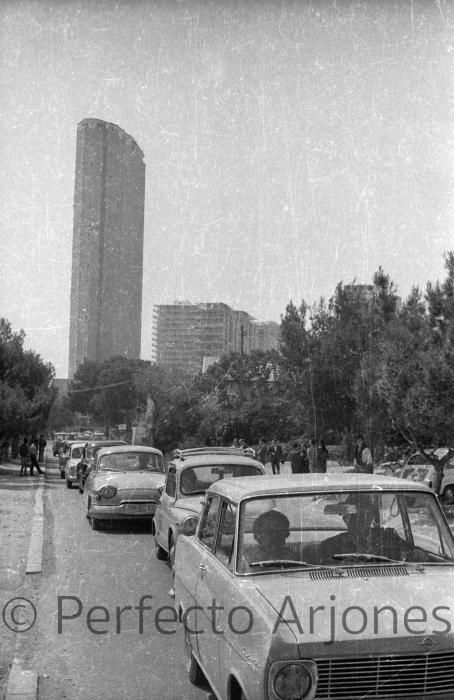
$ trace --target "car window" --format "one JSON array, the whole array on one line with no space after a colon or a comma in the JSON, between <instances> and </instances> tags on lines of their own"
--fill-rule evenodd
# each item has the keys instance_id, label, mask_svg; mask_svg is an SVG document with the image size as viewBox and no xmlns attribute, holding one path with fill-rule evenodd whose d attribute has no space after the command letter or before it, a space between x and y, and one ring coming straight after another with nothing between
<instances>
[{"instance_id":1,"label":"car window","mask_svg":"<svg viewBox=\"0 0 454 700\"><path fill-rule=\"evenodd\" d=\"M165 492L168 496L174 498L176 493L176 471L174 467L168 471L166 483Z\"/></svg>"},{"instance_id":2,"label":"car window","mask_svg":"<svg viewBox=\"0 0 454 700\"><path fill-rule=\"evenodd\" d=\"M411 457L408 462L409 465L418 465L427 464L428 461L427 458L420 454L416 454Z\"/></svg>"},{"instance_id":3,"label":"car window","mask_svg":"<svg viewBox=\"0 0 454 700\"><path fill-rule=\"evenodd\" d=\"M372 562L377 565L409 561L423 563L443 563L442 558L449 558L454 565L454 541L448 528L442 519L435 497L430 493L393 492L355 492L288 495L246 500L241 506L239 523L237 569L239 573L258 573L290 567L317 565L342 566L347 564L364 565Z\"/></svg>"},{"instance_id":4,"label":"car window","mask_svg":"<svg viewBox=\"0 0 454 700\"><path fill-rule=\"evenodd\" d=\"M200 527L198 531L198 539L207 547L211 550L213 548L216 526L220 504L220 499L216 496L210 496L208 499L202 515Z\"/></svg>"},{"instance_id":5,"label":"car window","mask_svg":"<svg viewBox=\"0 0 454 700\"><path fill-rule=\"evenodd\" d=\"M233 558L235 535L235 527L237 506L228 502L224 502L221 510L220 521L214 554L224 565L231 569L233 568Z\"/></svg>"},{"instance_id":6,"label":"car window","mask_svg":"<svg viewBox=\"0 0 454 700\"><path fill-rule=\"evenodd\" d=\"M83 455L83 447L76 447L72 449L71 454L71 455L73 459L80 459Z\"/></svg>"},{"instance_id":7,"label":"car window","mask_svg":"<svg viewBox=\"0 0 454 700\"><path fill-rule=\"evenodd\" d=\"M136 452L133 451L129 452L125 452L109 454L100 456L99 461L99 469L113 471L147 471L165 473L165 468L163 458L158 454L154 453Z\"/></svg>"},{"instance_id":8,"label":"car window","mask_svg":"<svg viewBox=\"0 0 454 700\"><path fill-rule=\"evenodd\" d=\"M235 478L243 476L253 476L263 474L260 466L244 464L227 464L207 465L194 466L183 469L180 475L180 490L183 495L189 495L206 491L212 484L221 479Z\"/></svg>"}]
</instances>

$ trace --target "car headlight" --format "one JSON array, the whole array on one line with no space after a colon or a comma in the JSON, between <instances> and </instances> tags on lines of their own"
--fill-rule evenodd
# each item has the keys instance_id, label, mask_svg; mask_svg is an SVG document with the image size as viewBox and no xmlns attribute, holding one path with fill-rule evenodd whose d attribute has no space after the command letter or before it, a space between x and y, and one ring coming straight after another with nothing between
<instances>
[{"instance_id":1,"label":"car headlight","mask_svg":"<svg viewBox=\"0 0 454 700\"><path fill-rule=\"evenodd\" d=\"M273 692L272 696L284 700L310 700L315 697L317 682L317 668L315 663L310 661L306 662L286 662L273 665L270 674L270 681Z\"/></svg>"},{"instance_id":2,"label":"car headlight","mask_svg":"<svg viewBox=\"0 0 454 700\"><path fill-rule=\"evenodd\" d=\"M99 491L99 495L105 498L111 498L116 495L117 491L115 487L111 485L109 485L102 487Z\"/></svg>"},{"instance_id":3,"label":"car headlight","mask_svg":"<svg viewBox=\"0 0 454 700\"><path fill-rule=\"evenodd\" d=\"M181 528L182 534L187 535L193 535L197 529L198 518L194 516L187 516L183 522L182 521Z\"/></svg>"}]
</instances>

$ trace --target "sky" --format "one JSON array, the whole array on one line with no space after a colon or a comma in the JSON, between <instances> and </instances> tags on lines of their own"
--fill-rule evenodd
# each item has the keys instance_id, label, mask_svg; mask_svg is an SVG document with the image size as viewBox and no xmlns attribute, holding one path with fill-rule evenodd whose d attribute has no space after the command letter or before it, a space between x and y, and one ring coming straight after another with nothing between
<instances>
[{"instance_id":1,"label":"sky","mask_svg":"<svg viewBox=\"0 0 454 700\"><path fill-rule=\"evenodd\" d=\"M454 211L454 0L260 0L3 0L0 7L0 314L26 333L25 345L54 365L57 377L67 377L76 131L79 121L90 116L117 124L133 137L145 154L146 178L142 344L142 358L151 359L152 304L173 303L177 298L197 302L224 302L261 320L279 321L289 301L313 303L331 296L338 282L368 283L381 265L405 298L413 286L444 278L443 254L454 247L453 227Z\"/></svg>"}]
</instances>

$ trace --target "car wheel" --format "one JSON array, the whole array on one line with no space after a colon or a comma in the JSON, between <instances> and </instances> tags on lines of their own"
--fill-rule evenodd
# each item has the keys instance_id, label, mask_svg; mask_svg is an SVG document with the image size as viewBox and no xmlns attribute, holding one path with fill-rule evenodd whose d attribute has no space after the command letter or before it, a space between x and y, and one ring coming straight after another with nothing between
<instances>
[{"instance_id":1,"label":"car wheel","mask_svg":"<svg viewBox=\"0 0 454 700\"><path fill-rule=\"evenodd\" d=\"M445 487L442 497L443 502L447 505L451 505L454 504L454 487L449 485L446 489Z\"/></svg>"},{"instance_id":2,"label":"car wheel","mask_svg":"<svg viewBox=\"0 0 454 700\"><path fill-rule=\"evenodd\" d=\"M66 485L68 489L71 489L72 488L72 484L68 479L67 477L66 479Z\"/></svg>"},{"instance_id":3,"label":"car wheel","mask_svg":"<svg viewBox=\"0 0 454 700\"><path fill-rule=\"evenodd\" d=\"M165 560L164 561L168 559L168 554L165 549L163 549L156 541L156 555L157 559L161 560Z\"/></svg>"},{"instance_id":4,"label":"car wheel","mask_svg":"<svg viewBox=\"0 0 454 700\"><path fill-rule=\"evenodd\" d=\"M189 680L191 684L199 686L204 684L205 680L205 677L198 663L195 659L192 652L192 648L189 636L189 631L185 627L185 642L186 664L186 668L188 675Z\"/></svg>"}]
</instances>

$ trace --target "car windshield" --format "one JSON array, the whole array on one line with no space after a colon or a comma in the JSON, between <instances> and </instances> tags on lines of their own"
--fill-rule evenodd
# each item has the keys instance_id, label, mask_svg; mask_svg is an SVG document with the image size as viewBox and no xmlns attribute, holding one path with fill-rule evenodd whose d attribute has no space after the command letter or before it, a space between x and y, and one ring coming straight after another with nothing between
<instances>
[{"instance_id":1,"label":"car windshield","mask_svg":"<svg viewBox=\"0 0 454 700\"><path fill-rule=\"evenodd\" d=\"M101 455L98 468L103 471L144 471L164 473L165 467L163 459L160 454L130 451L118 453Z\"/></svg>"},{"instance_id":2,"label":"car windshield","mask_svg":"<svg viewBox=\"0 0 454 700\"><path fill-rule=\"evenodd\" d=\"M454 565L454 538L442 515L436 497L430 493L407 492L355 492L285 495L247 500L241 506L237 558L238 573L256 573L298 567L335 567L371 564L401 564L405 562L428 565Z\"/></svg>"},{"instance_id":3,"label":"car windshield","mask_svg":"<svg viewBox=\"0 0 454 700\"><path fill-rule=\"evenodd\" d=\"M242 464L219 464L217 465L204 465L185 468L181 473L180 478L180 488L181 494L185 496L198 493L202 493L214 483L220 479L234 478L244 476L254 476L262 473L260 467L252 465Z\"/></svg>"}]
</instances>

